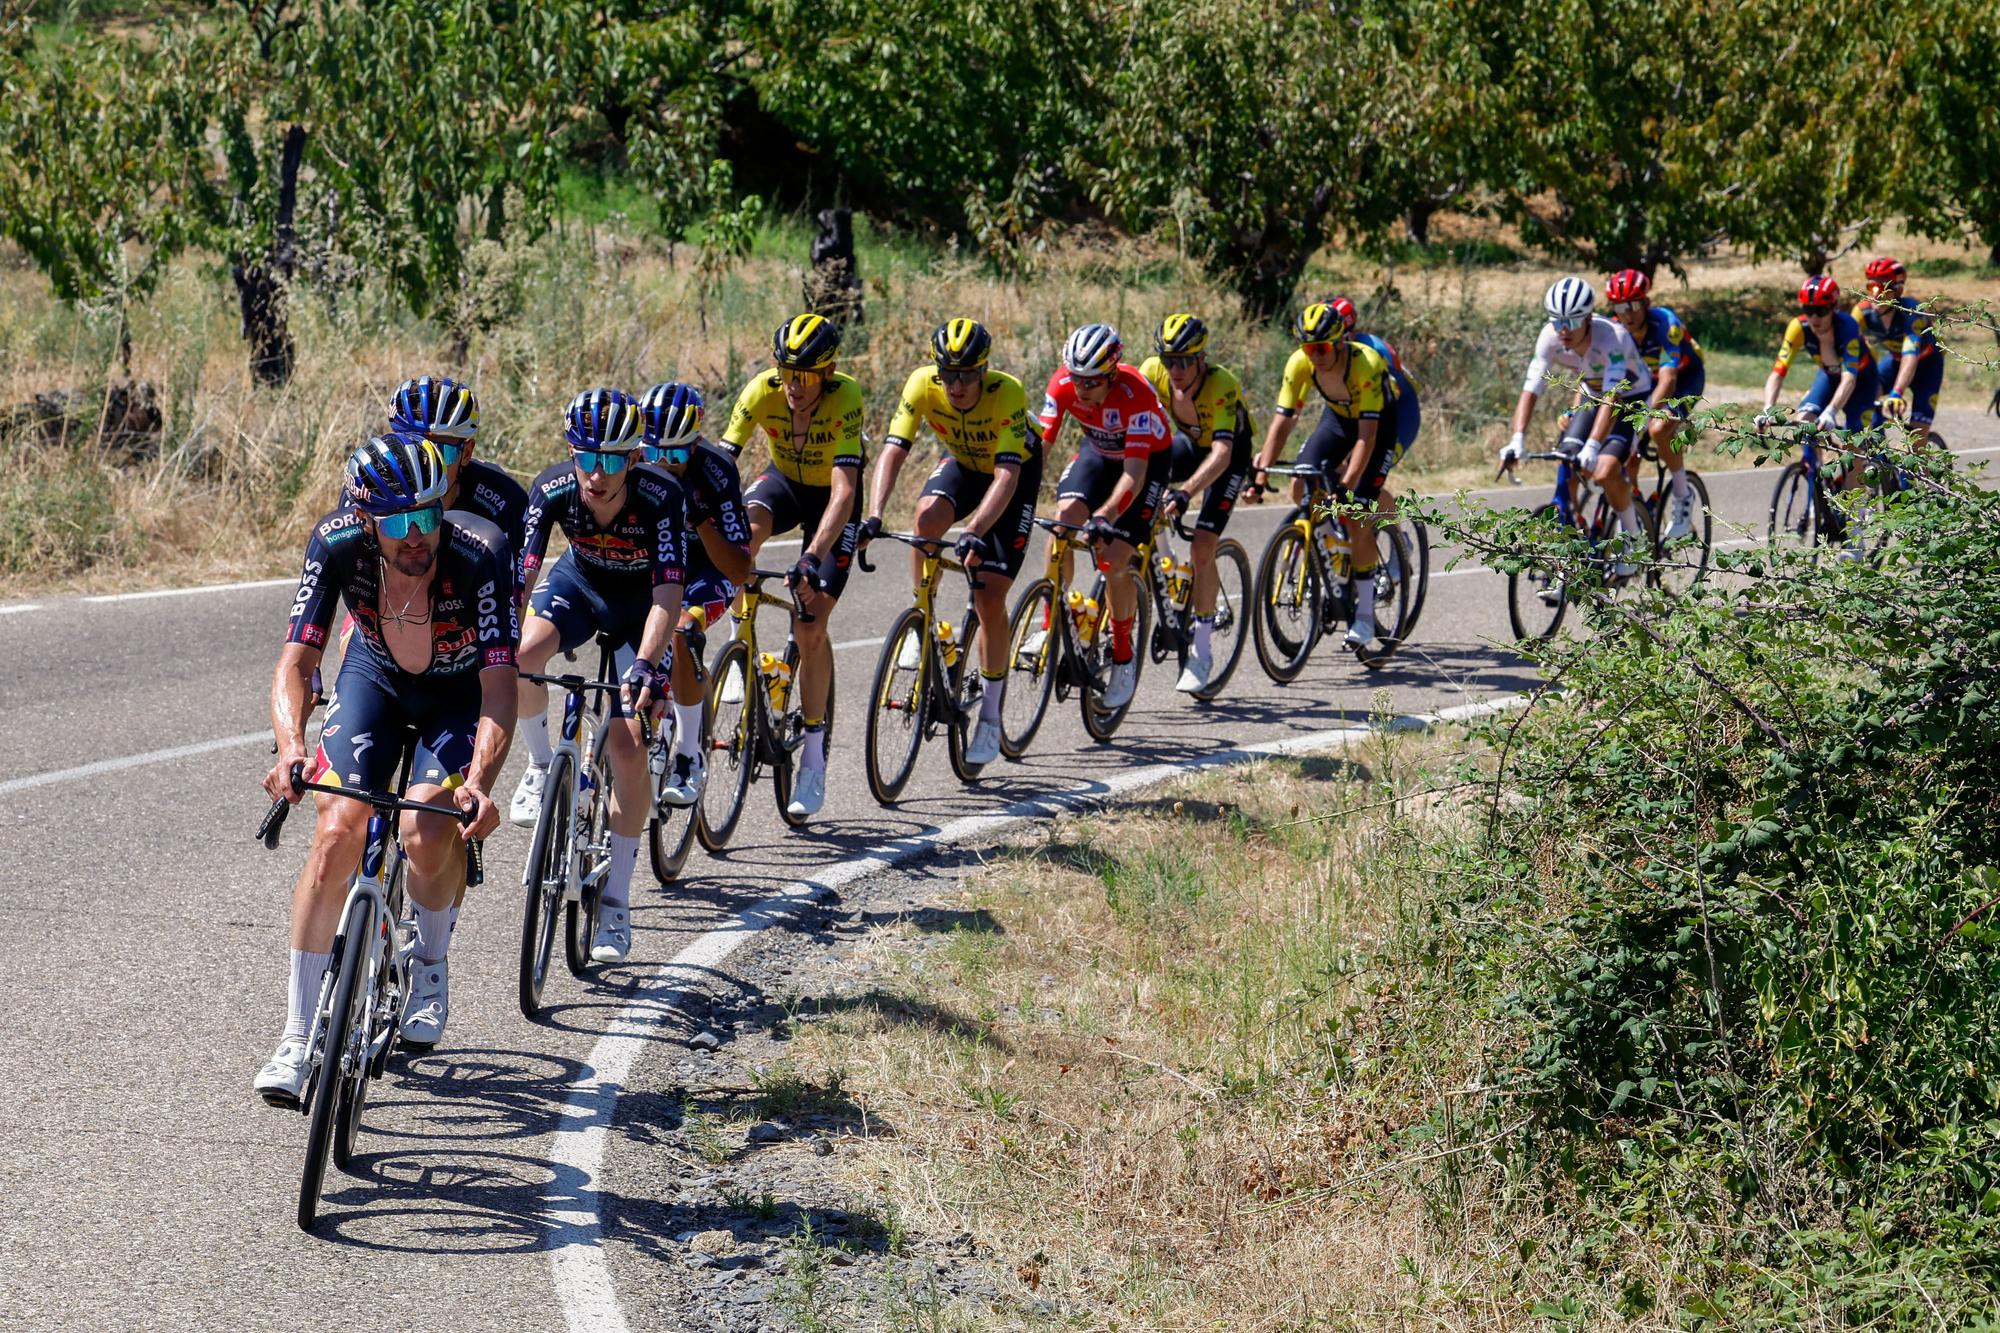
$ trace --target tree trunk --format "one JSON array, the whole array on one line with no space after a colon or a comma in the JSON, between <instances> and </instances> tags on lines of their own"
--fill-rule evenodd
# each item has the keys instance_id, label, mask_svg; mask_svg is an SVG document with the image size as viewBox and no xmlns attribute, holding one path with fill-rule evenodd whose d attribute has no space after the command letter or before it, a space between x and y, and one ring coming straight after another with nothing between
<instances>
[{"instance_id":1,"label":"tree trunk","mask_svg":"<svg viewBox=\"0 0 2000 1333\"><path fill-rule=\"evenodd\" d=\"M865 321L865 309L855 256L851 208L837 207L820 210L816 216L819 229L811 245L811 268L805 276L802 295L808 308L843 325L859 324Z\"/></svg>"},{"instance_id":2,"label":"tree trunk","mask_svg":"<svg viewBox=\"0 0 2000 1333\"><path fill-rule=\"evenodd\" d=\"M295 347L289 333L286 305L288 287L296 266L295 214L298 176L307 134L301 125L288 126L281 154L279 201L270 246L261 258L238 255L232 264L232 275L239 294L242 336L248 344L251 375L258 384L274 387L288 383L294 366Z\"/></svg>"},{"instance_id":3,"label":"tree trunk","mask_svg":"<svg viewBox=\"0 0 2000 1333\"><path fill-rule=\"evenodd\" d=\"M1422 247L1429 244L1429 225L1437 209L1435 205L1426 202L1412 205L1405 216L1406 238L1411 245Z\"/></svg>"}]
</instances>

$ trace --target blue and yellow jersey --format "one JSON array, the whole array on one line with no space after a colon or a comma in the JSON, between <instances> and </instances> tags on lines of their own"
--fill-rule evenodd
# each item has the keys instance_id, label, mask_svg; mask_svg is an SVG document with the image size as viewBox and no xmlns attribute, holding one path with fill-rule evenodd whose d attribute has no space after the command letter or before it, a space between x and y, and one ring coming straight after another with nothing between
<instances>
[{"instance_id":1,"label":"blue and yellow jersey","mask_svg":"<svg viewBox=\"0 0 2000 1333\"><path fill-rule=\"evenodd\" d=\"M1674 370L1684 377L1702 362L1701 348L1686 325L1670 308L1654 305L1648 311L1644 329L1636 339L1643 359L1656 378L1662 369Z\"/></svg>"},{"instance_id":2,"label":"blue and yellow jersey","mask_svg":"<svg viewBox=\"0 0 2000 1333\"><path fill-rule=\"evenodd\" d=\"M1351 420L1379 419L1387 402L1397 394L1387 361L1374 348L1364 343L1348 341L1348 362L1344 379L1345 397L1335 397L1317 380L1311 360L1303 348L1296 349L1285 364L1276 410L1280 416L1293 417L1305 400L1308 387L1317 390L1331 412Z\"/></svg>"},{"instance_id":3,"label":"blue and yellow jersey","mask_svg":"<svg viewBox=\"0 0 2000 1333\"><path fill-rule=\"evenodd\" d=\"M1933 317L1921 310L1915 299L1905 295L1886 305L1865 297L1853 307L1852 315L1869 339L1893 358L1908 356L1927 358L1938 353Z\"/></svg>"},{"instance_id":4,"label":"blue and yellow jersey","mask_svg":"<svg viewBox=\"0 0 2000 1333\"><path fill-rule=\"evenodd\" d=\"M1863 366L1872 364L1867 342L1857 321L1847 313L1835 310L1832 316L1832 334L1829 346L1823 347L1805 315L1794 316L1788 323L1772 371L1782 378L1787 373L1794 357L1803 349L1813 362L1829 371L1843 371L1860 374Z\"/></svg>"},{"instance_id":5,"label":"blue and yellow jersey","mask_svg":"<svg viewBox=\"0 0 2000 1333\"><path fill-rule=\"evenodd\" d=\"M836 467L860 468L863 464L862 431L864 404L862 390L853 378L840 372L826 377L802 439L794 435L791 413L779 374L774 370L759 373L741 390L719 442L729 453L738 454L759 427L765 432L774 470L794 483L811 487L829 488Z\"/></svg>"},{"instance_id":6,"label":"blue and yellow jersey","mask_svg":"<svg viewBox=\"0 0 2000 1333\"><path fill-rule=\"evenodd\" d=\"M926 420L955 460L967 469L984 474L994 473L996 463L1023 464L1040 446L1040 437L1029 423L1024 388L1018 379L1002 372L986 371L980 401L963 413L950 402L937 368L925 364L910 374L886 436L889 444L913 444Z\"/></svg>"},{"instance_id":7,"label":"blue and yellow jersey","mask_svg":"<svg viewBox=\"0 0 2000 1333\"><path fill-rule=\"evenodd\" d=\"M1182 420L1175 411L1172 384L1162 360L1156 355L1147 359L1139 369L1153 386L1175 427L1188 435L1199 449L1207 450L1219 439L1233 444L1236 440L1239 410L1245 423L1244 435L1254 434L1254 423L1250 419L1237 376L1226 368L1211 364L1193 396L1194 421Z\"/></svg>"}]
</instances>

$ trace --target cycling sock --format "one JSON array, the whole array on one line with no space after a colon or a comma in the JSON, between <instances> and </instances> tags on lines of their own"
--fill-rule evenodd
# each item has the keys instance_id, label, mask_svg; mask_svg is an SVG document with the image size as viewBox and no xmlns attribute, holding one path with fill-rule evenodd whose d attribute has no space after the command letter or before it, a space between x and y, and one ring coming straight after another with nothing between
<instances>
[{"instance_id":1,"label":"cycling sock","mask_svg":"<svg viewBox=\"0 0 2000 1333\"><path fill-rule=\"evenodd\" d=\"M412 899L410 904L416 926L415 955L421 962L434 963L443 959L448 951L451 935L450 920L452 908L434 909L427 908Z\"/></svg>"},{"instance_id":2,"label":"cycling sock","mask_svg":"<svg viewBox=\"0 0 2000 1333\"><path fill-rule=\"evenodd\" d=\"M981 668L981 676L984 687L981 700L980 721L990 723L999 722L1007 676L1007 672L990 673Z\"/></svg>"},{"instance_id":3,"label":"cycling sock","mask_svg":"<svg viewBox=\"0 0 2000 1333\"><path fill-rule=\"evenodd\" d=\"M552 761L553 753L549 732L547 712L545 708L532 716L521 720L519 730L527 744L531 763L536 767L546 769Z\"/></svg>"},{"instance_id":4,"label":"cycling sock","mask_svg":"<svg viewBox=\"0 0 2000 1333\"><path fill-rule=\"evenodd\" d=\"M640 840L638 836L628 836L611 833L608 840L608 858L605 878L600 895L600 902L604 907L628 908L630 888L638 853Z\"/></svg>"},{"instance_id":5,"label":"cycling sock","mask_svg":"<svg viewBox=\"0 0 2000 1333\"><path fill-rule=\"evenodd\" d=\"M317 1003L322 980L330 960L330 952L308 952L293 948L290 952L290 975L288 989L288 1016L283 1035L286 1040L304 1040L308 1037L313 1010Z\"/></svg>"},{"instance_id":6,"label":"cycling sock","mask_svg":"<svg viewBox=\"0 0 2000 1333\"><path fill-rule=\"evenodd\" d=\"M1628 533L1636 533L1640 531L1642 526L1635 501L1630 501L1618 514L1619 525L1622 531Z\"/></svg>"},{"instance_id":7,"label":"cycling sock","mask_svg":"<svg viewBox=\"0 0 2000 1333\"><path fill-rule=\"evenodd\" d=\"M1113 662L1121 665L1131 661L1134 655L1134 650L1132 641L1135 618L1118 619L1114 617L1112 621L1113 641Z\"/></svg>"},{"instance_id":8,"label":"cycling sock","mask_svg":"<svg viewBox=\"0 0 2000 1333\"><path fill-rule=\"evenodd\" d=\"M815 769L825 769L825 721L805 722L802 750L802 761L805 767Z\"/></svg>"},{"instance_id":9,"label":"cycling sock","mask_svg":"<svg viewBox=\"0 0 2000 1333\"><path fill-rule=\"evenodd\" d=\"M1211 652L1211 635L1215 617L1211 616L1197 616L1193 623L1193 651L1200 656L1208 656Z\"/></svg>"},{"instance_id":10,"label":"cycling sock","mask_svg":"<svg viewBox=\"0 0 2000 1333\"><path fill-rule=\"evenodd\" d=\"M1684 468L1673 470L1670 474L1671 493L1677 498L1684 496L1688 489L1687 475Z\"/></svg>"},{"instance_id":11,"label":"cycling sock","mask_svg":"<svg viewBox=\"0 0 2000 1333\"><path fill-rule=\"evenodd\" d=\"M699 703L682 704L677 702L673 705L676 721L676 730L674 752L678 755L693 755L700 750L703 705Z\"/></svg>"}]
</instances>

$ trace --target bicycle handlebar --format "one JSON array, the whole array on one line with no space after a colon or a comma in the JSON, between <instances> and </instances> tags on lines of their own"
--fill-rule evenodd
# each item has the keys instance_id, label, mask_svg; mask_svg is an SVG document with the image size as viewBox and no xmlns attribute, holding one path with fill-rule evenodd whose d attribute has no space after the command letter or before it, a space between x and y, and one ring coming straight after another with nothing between
<instances>
[{"instance_id":1,"label":"bicycle handlebar","mask_svg":"<svg viewBox=\"0 0 2000 1333\"><path fill-rule=\"evenodd\" d=\"M408 800L398 795L357 791L334 785L304 781L302 764L294 764L291 776L292 789L301 796L308 790L368 802L377 813L385 816L403 811L417 811L445 815L468 827L473 821L476 814L456 807ZM278 798L259 825L256 836L269 851L277 848L292 802ZM476 840L467 843L466 887L478 887L483 881L483 858L481 846Z\"/></svg>"},{"instance_id":2,"label":"bicycle handlebar","mask_svg":"<svg viewBox=\"0 0 2000 1333\"><path fill-rule=\"evenodd\" d=\"M947 556L943 553L955 544L942 537L931 538L912 533L906 533L884 530L876 537L890 539L912 547L928 557L938 559L944 568L964 573L973 589L983 588L984 584L973 567ZM876 567L866 562L865 552L861 568L872 573Z\"/></svg>"},{"instance_id":3,"label":"bicycle handlebar","mask_svg":"<svg viewBox=\"0 0 2000 1333\"><path fill-rule=\"evenodd\" d=\"M761 592L760 584L768 580L780 580L785 584L792 604L792 615L798 623L812 623L817 617L805 610L796 586L796 579L793 570L772 570L753 567L744 580L745 591Z\"/></svg>"}]
</instances>

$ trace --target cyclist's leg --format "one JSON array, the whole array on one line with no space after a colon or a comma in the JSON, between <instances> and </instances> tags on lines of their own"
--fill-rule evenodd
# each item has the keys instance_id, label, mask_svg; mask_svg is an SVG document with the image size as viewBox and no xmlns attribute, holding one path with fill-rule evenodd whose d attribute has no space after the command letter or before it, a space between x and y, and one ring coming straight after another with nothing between
<instances>
[{"instance_id":1,"label":"cyclist's leg","mask_svg":"<svg viewBox=\"0 0 2000 1333\"><path fill-rule=\"evenodd\" d=\"M1094 510L1106 500L1114 488L1121 463L1106 456L1088 443L1083 443L1058 480L1057 521L1072 526L1080 526L1088 520ZM1059 588L1067 588L1074 577L1072 553L1066 552L1056 579Z\"/></svg>"},{"instance_id":2,"label":"cyclist's leg","mask_svg":"<svg viewBox=\"0 0 2000 1333\"><path fill-rule=\"evenodd\" d=\"M697 675L699 654L692 643L705 641L707 629L721 623L736 595L736 588L708 559L695 542L691 544L689 565L683 595L683 610L677 627L671 686L675 713L675 753L687 755L698 754L704 701L702 684ZM689 632L696 623L698 611L704 631L690 641Z\"/></svg>"},{"instance_id":3,"label":"cyclist's leg","mask_svg":"<svg viewBox=\"0 0 2000 1333\"><path fill-rule=\"evenodd\" d=\"M976 508L990 478L962 467L956 459L947 455L929 475L920 494L914 525L916 533L921 537L936 538L943 536L954 523L971 514ZM913 584L921 573L922 553L912 549L911 558Z\"/></svg>"},{"instance_id":4,"label":"cyclist's leg","mask_svg":"<svg viewBox=\"0 0 2000 1333\"><path fill-rule=\"evenodd\" d=\"M1352 443L1353 424L1326 407L1322 412L1312 432L1299 451L1296 462L1299 467L1324 467L1330 482L1337 481L1337 469ZM1291 495L1294 503L1302 503L1306 495L1306 485L1303 479L1294 477Z\"/></svg>"},{"instance_id":5,"label":"cyclist's leg","mask_svg":"<svg viewBox=\"0 0 2000 1333\"><path fill-rule=\"evenodd\" d=\"M828 560L822 564L821 579L825 589L804 590L801 602L813 619L793 626L799 650L798 688L802 719L806 731L801 762L806 769L824 771L825 728L833 682L833 659L829 625L851 571L861 518L861 499L858 485L854 499ZM801 532L808 538L819 529L831 492L816 497L801 496Z\"/></svg>"},{"instance_id":6,"label":"cyclist's leg","mask_svg":"<svg viewBox=\"0 0 2000 1333\"><path fill-rule=\"evenodd\" d=\"M1922 448L1927 441L1934 423L1944 370L1944 354L1934 351L1921 359L1908 387L1909 408L1906 425L1911 448Z\"/></svg>"},{"instance_id":7,"label":"cyclist's leg","mask_svg":"<svg viewBox=\"0 0 2000 1333\"><path fill-rule=\"evenodd\" d=\"M568 551L550 566L548 575L529 597L517 660L522 673L546 673L548 662L557 652L568 652L588 637L591 622L584 604L587 594ZM545 769L553 755L547 720L548 692L546 685L522 679L517 688L519 729L533 765Z\"/></svg>"},{"instance_id":8,"label":"cyclist's leg","mask_svg":"<svg viewBox=\"0 0 2000 1333\"><path fill-rule=\"evenodd\" d=\"M1149 461L1140 489L1114 523L1116 536L1106 544L1105 558L1111 572L1122 572L1130 565L1136 549L1150 536L1152 524L1165 495L1171 460L1169 451L1157 451ZM1131 660L1134 653L1132 638L1140 589L1130 578L1113 577L1108 584L1113 634L1113 661L1120 664Z\"/></svg>"},{"instance_id":9,"label":"cyclist's leg","mask_svg":"<svg viewBox=\"0 0 2000 1333\"><path fill-rule=\"evenodd\" d=\"M978 647L992 718L997 720L1011 652L1008 597L1024 563L1033 528L1034 511L1041 484L1042 460L1038 450L1016 469L1013 495L986 535L997 561L984 564L980 577L981 585L973 594L980 621L980 641Z\"/></svg>"},{"instance_id":10,"label":"cyclist's leg","mask_svg":"<svg viewBox=\"0 0 2000 1333\"><path fill-rule=\"evenodd\" d=\"M1193 568L1192 608L1197 619L1197 645L1205 655L1207 648L1207 622L1214 614L1219 582L1214 563L1215 548L1228 524L1241 491L1248 481L1254 457L1254 447L1246 429L1239 429L1234 441L1228 470L1207 488L1197 515L1191 557Z\"/></svg>"},{"instance_id":11,"label":"cyclist's leg","mask_svg":"<svg viewBox=\"0 0 2000 1333\"><path fill-rule=\"evenodd\" d=\"M443 959L449 939L449 912L465 883L465 851L457 820L441 815L406 811L401 818L401 835L408 862L408 894L417 922L417 956L426 962ZM423 709L412 719L420 726L407 795L410 800L448 804L450 792L462 785L471 761L480 712L480 688L475 678L440 681L426 691Z\"/></svg>"}]
</instances>

